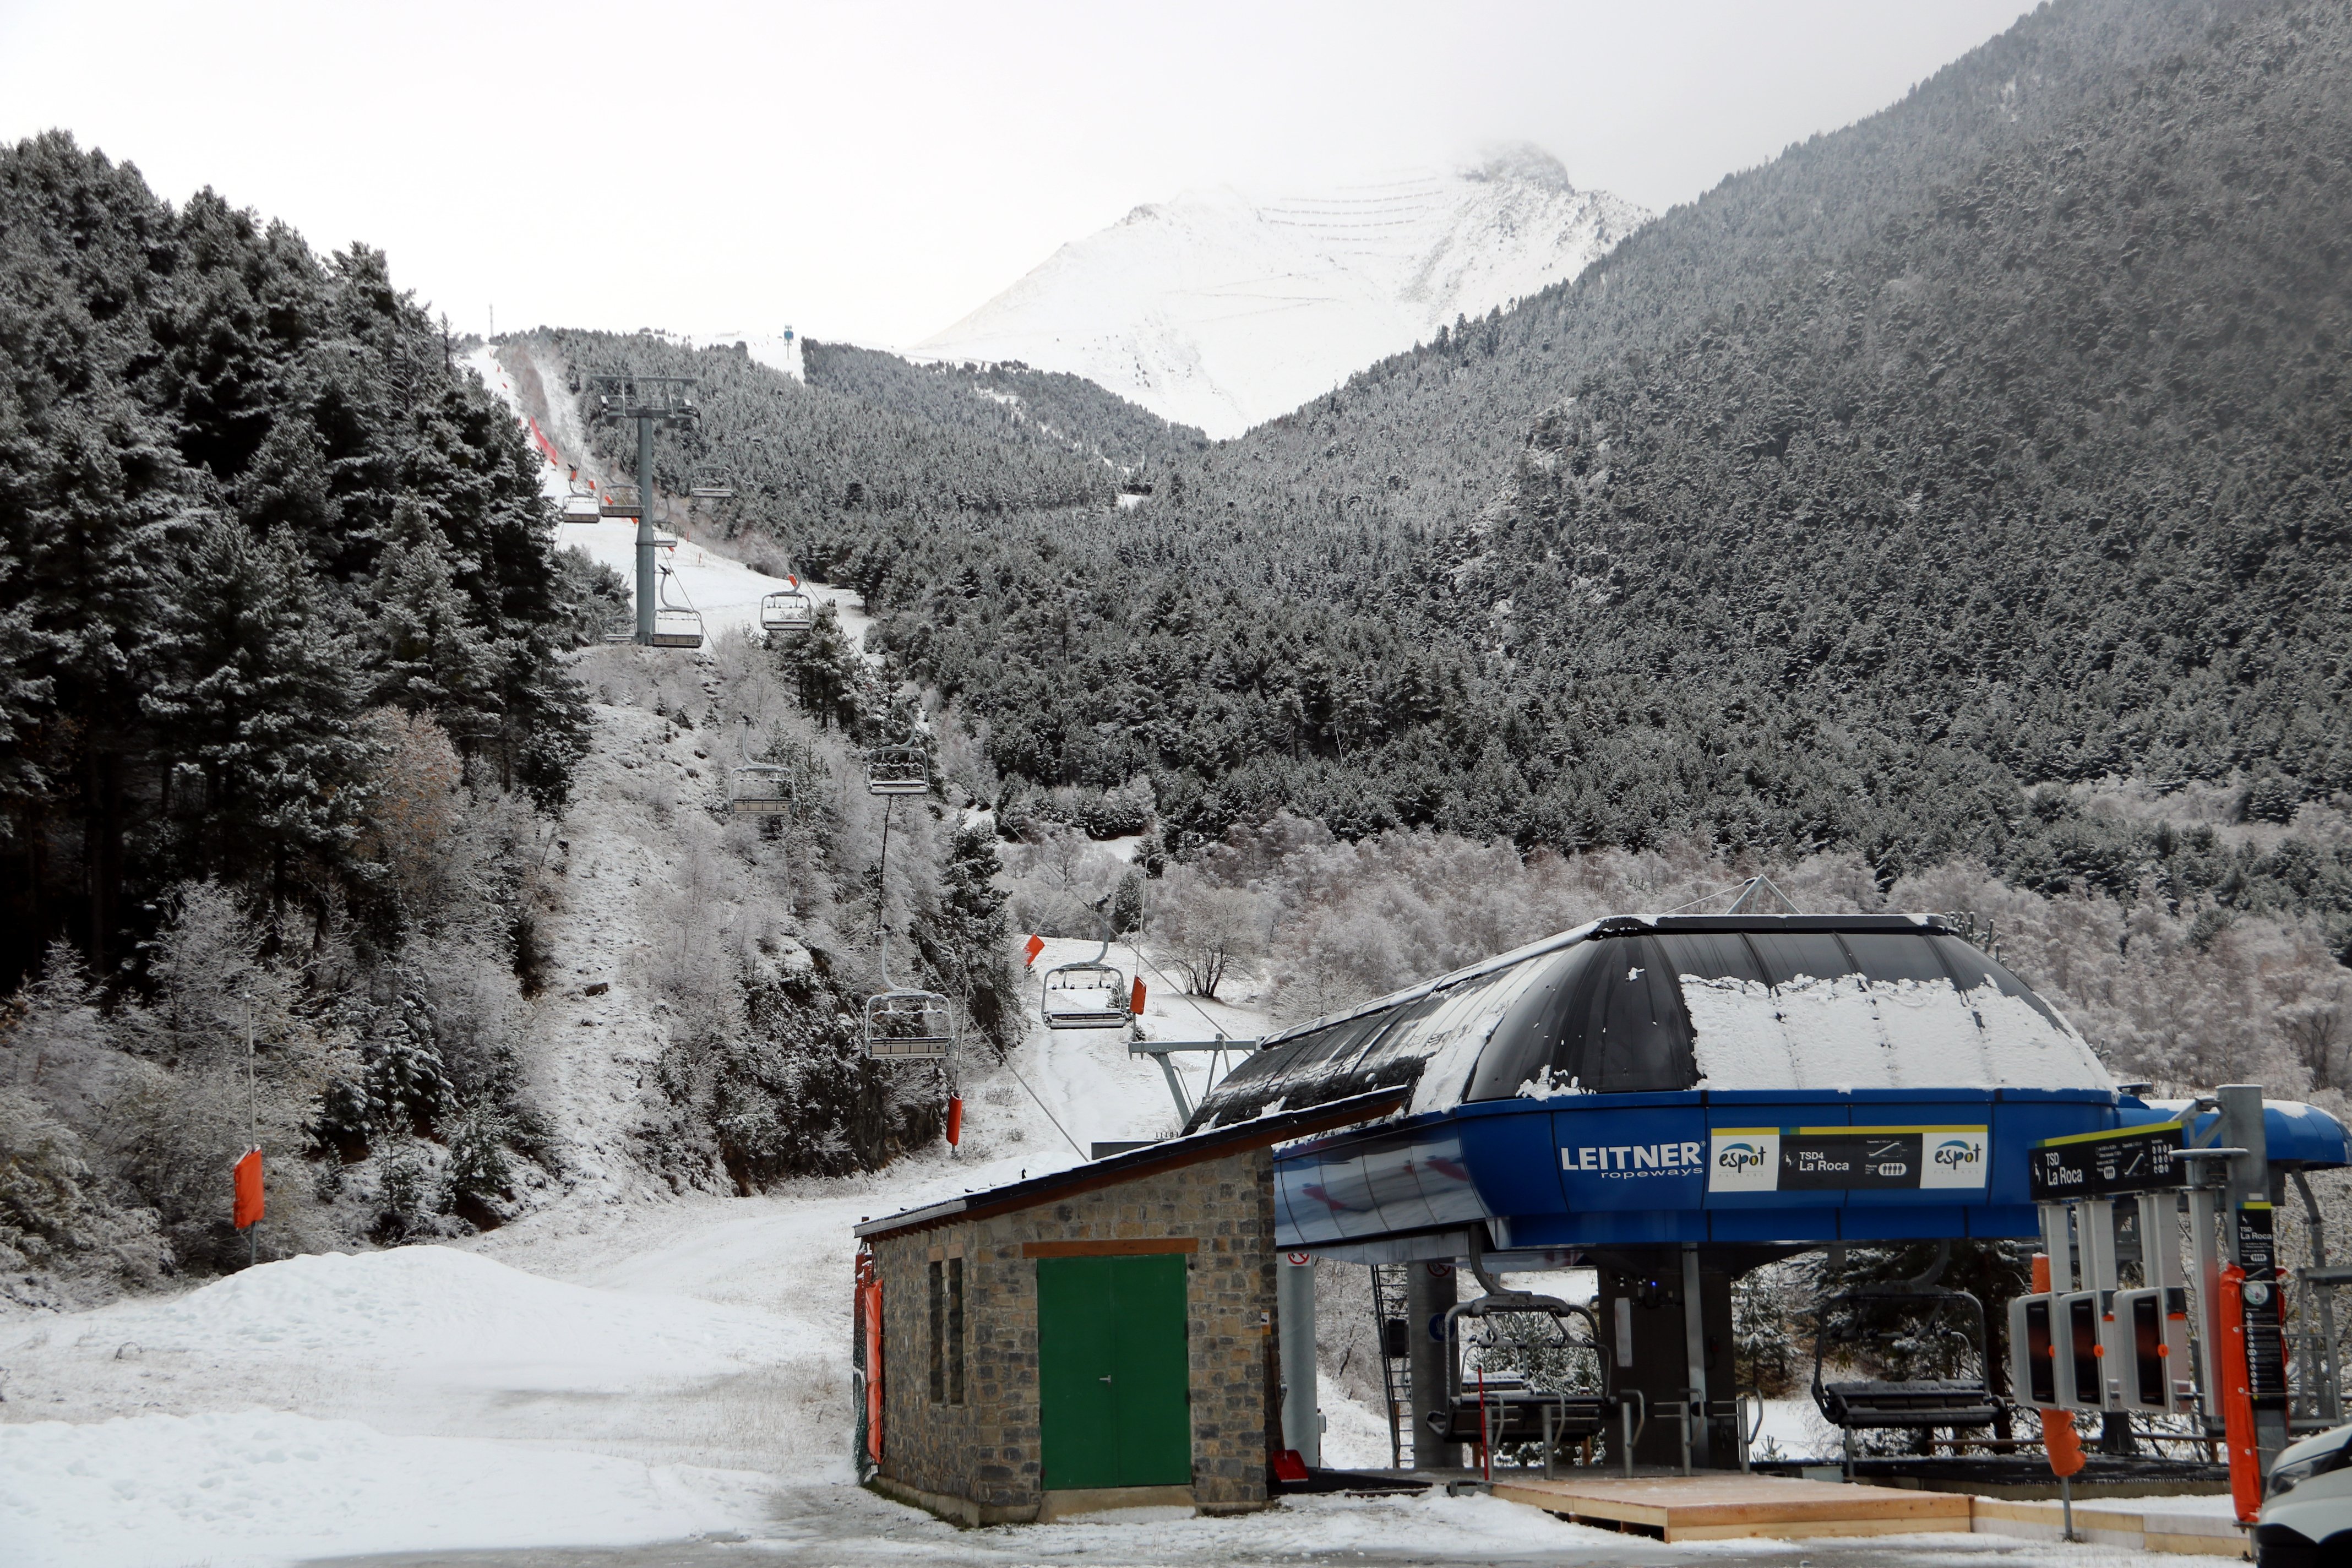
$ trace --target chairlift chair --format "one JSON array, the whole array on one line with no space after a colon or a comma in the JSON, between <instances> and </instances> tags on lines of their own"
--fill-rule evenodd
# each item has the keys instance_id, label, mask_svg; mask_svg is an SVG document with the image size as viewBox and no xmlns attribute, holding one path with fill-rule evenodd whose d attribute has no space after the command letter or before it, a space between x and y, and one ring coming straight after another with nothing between
<instances>
[{"instance_id":1,"label":"chairlift chair","mask_svg":"<svg viewBox=\"0 0 2352 1568\"><path fill-rule=\"evenodd\" d=\"M603 514L593 481L579 478L575 472L569 481L569 492L562 503L561 521L567 523L595 523Z\"/></svg>"},{"instance_id":2,"label":"chairlift chair","mask_svg":"<svg viewBox=\"0 0 2352 1568\"><path fill-rule=\"evenodd\" d=\"M1579 1349L1591 1356L1595 1388L1542 1391L1517 1374L1486 1375L1475 1384L1465 1377L1458 1356L1450 1355L1445 1403L1426 1415L1428 1424L1440 1443L1483 1444L1489 1449L1531 1442L1549 1446L1602 1435L1616 1402L1611 1387L1611 1357L1604 1352L1597 1320L1590 1309L1524 1290L1488 1293L1447 1310L1443 1329L1449 1345L1456 1342L1462 1319L1478 1321L1499 1315L1528 1315L1550 1318L1556 1335L1543 1349ZM1581 1321L1586 1332L1580 1339L1570 1333L1570 1324Z\"/></svg>"},{"instance_id":3,"label":"chairlift chair","mask_svg":"<svg viewBox=\"0 0 2352 1568\"><path fill-rule=\"evenodd\" d=\"M923 748L910 740L905 743L877 747L867 752L867 787L870 795L883 796L926 795L929 789L928 758Z\"/></svg>"},{"instance_id":4,"label":"chairlift chair","mask_svg":"<svg viewBox=\"0 0 2352 1568\"><path fill-rule=\"evenodd\" d=\"M1108 945L1107 941L1093 959L1073 962L1047 970L1042 979L1040 1006L1042 1021L1051 1029L1122 1028L1132 1021L1131 997L1123 971L1105 962Z\"/></svg>"},{"instance_id":5,"label":"chairlift chair","mask_svg":"<svg viewBox=\"0 0 2352 1568\"><path fill-rule=\"evenodd\" d=\"M599 509L599 515L609 518L636 518L642 515L643 509L637 487L631 485L614 485L608 487Z\"/></svg>"},{"instance_id":6,"label":"chairlift chair","mask_svg":"<svg viewBox=\"0 0 2352 1568\"><path fill-rule=\"evenodd\" d=\"M950 1000L943 995L921 989L893 987L868 998L866 1006L865 1055L870 1059L937 1059L945 1058L957 1041Z\"/></svg>"},{"instance_id":7,"label":"chairlift chair","mask_svg":"<svg viewBox=\"0 0 2352 1568\"><path fill-rule=\"evenodd\" d=\"M1994 1423L2000 1405L1982 1374L1987 1332L1983 1305L1978 1298L1960 1291L1933 1287L1891 1284L1863 1286L1831 1296L1818 1309L1811 1394L1825 1419L1843 1430L1985 1427ZM1980 1372L1976 1377L1824 1381L1824 1363L1832 1345L1861 1343L1873 1333L1864 1321L1873 1303L1891 1307L1895 1313L1916 1312L1924 1318L1923 1331L1957 1342L1964 1356L1973 1352ZM1954 1309L1972 1331L1938 1325L1947 1309ZM1837 1317L1840 1308L1848 1309L1841 1323Z\"/></svg>"},{"instance_id":8,"label":"chairlift chair","mask_svg":"<svg viewBox=\"0 0 2352 1568\"><path fill-rule=\"evenodd\" d=\"M670 568L663 566L660 574L659 600L656 605L652 646L660 647L699 648L704 643L704 629L701 616L690 605L674 605L668 602L669 590L676 575ZM679 591L681 597L685 593L681 584Z\"/></svg>"},{"instance_id":9,"label":"chairlift chair","mask_svg":"<svg viewBox=\"0 0 2352 1568\"><path fill-rule=\"evenodd\" d=\"M745 763L733 768L730 777L729 806L731 816L763 816L788 815L793 808L790 770L778 763Z\"/></svg>"},{"instance_id":10,"label":"chairlift chair","mask_svg":"<svg viewBox=\"0 0 2352 1568\"><path fill-rule=\"evenodd\" d=\"M736 493L731 484L722 473L715 469L705 468L697 470L689 482L688 494L693 499L715 500L731 499Z\"/></svg>"},{"instance_id":11,"label":"chairlift chair","mask_svg":"<svg viewBox=\"0 0 2352 1568\"><path fill-rule=\"evenodd\" d=\"M945 1058L957 1042L950 1000L942 994L919 989L893 986L868 998L866 1005L865 1054L868 1059L905 1060Z\"/></svg>"},{"instance_id":12,"label":"chairlift chair","mask_svg":"<svg viewBox=\"0 0 2352 1568\"><path fill-rule=\"evenodd\" d=\"M812 630L815 625L816 608L812 596L796 587L768 594L761 599L761 626L765 632L803 633Z\"/></svg>"}]
</instances>

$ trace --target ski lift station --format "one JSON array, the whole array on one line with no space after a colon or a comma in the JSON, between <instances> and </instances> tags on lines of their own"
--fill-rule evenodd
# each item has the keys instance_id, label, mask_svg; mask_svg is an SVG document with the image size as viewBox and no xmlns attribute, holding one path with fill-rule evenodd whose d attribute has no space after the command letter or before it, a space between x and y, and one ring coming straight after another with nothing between
<instances>
[{"instance_id":1,"label":"ski lift station","mask_svg":"<svg viewBox=\"0 0 2352 1568\"><path fill-rule=\"evenodd\" d=\"M2242 1086L2179 1102L2116 1084L2074 1028L2000 963L1934 916L1727 915L1611 917L1255 1044L1168 1141L859 1226L860 1471L889 1494L978 1524L1147 1502L1243 1512L1320 1470L1314 1264L1368 1268L1391 1420L1391 1475L1469 1479L1565 1515L1675 1531L1670 1517L1594 1500L1610 1485L1811 1487L1855 1500L1836 1533L1969 1527L1969 1499L1926 1492L1750 1475L1759 1400L1734 1372L1731 1285L1744 1272L1811 1250L1909 1242L1924 1272L1815 1302L1812 1395L1847 1445L1841 1479L1867 1479L1869 1449L1953 1450L2027 1405L2076 1412L2095 1446L2137 1416L2184 1430L2199 1479L2267 1463L2294 1435L2337 1424L2331 1268L2303 1173L2347 1164L2347 1131L2326 1113ZM1953 1245L1990 1239L2049 1255L2049 1285L2007 1304L1948 1261ZM1061 976L1074 1013L1114 1012L1119 973L1082 967ZM1899 1333L1937 1364L1900 1377L1855 1350ZM1578 1301L1515 1288L1510 1278L1577 1268L1598 1289ZM2312 1268L2281 1270L2273 1219L2306 1227ZM1489 1369L1481 1352L1512 1333L1545 1353ZM2281 1300L2324 1324L2299 1346Z\"/></svg>"}]
</instances>

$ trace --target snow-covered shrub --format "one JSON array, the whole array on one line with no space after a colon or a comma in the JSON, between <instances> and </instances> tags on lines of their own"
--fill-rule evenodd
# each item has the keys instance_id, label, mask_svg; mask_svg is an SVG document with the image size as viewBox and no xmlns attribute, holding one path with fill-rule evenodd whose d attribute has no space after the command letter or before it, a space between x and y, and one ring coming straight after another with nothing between
<instances>
[{"instance_id":1,"label":"snow-covered shrub","mask_svg":"<svg viewBox=\"0 0 2352 1568\"><path fill-rule=\"evenodd\" d=\"M209 1268L244 1260L247 1248L229 1225L230 1166L250 1146L264 1149L268 1213L262 1245L278 1255L331 1245L332 1237L304 1158L323 1093L331 1079L350 1073L339 1042L306 1008L297 980L261 959L262 930L226 889L207 881L175 889L173 914L153 942L147 967L155 994L118 1009L111 1031L144 1069L126 1076L108 1101L102 1157L113 1176L155 1213L178 1268Z\"/></svg>"},{"instance_id":2,"label":"snow-covered shrub","mask_svg":"<svg viewBox=\"0 0 2352 1568\"><path fill-rule=\"evenodd\" d=\"M1045 828L1034 842L1009 844L1001 849L1013 923L1022 930L1048 937L1103 938L1109 904L1127 869L1123 862L1075 829L1059 826Z\"/></svg>"},{"instance_id":3,"label":"snow-covered shrub","mask_svg":"<svg viewBox=\"0 0 2352 1568\"><path fill-rule=\"evenodd\" d=\"M1800 1343L1799 1310L1806 1299L1801 1268L1784 1263L1769 1264L1737 1278L1731 1294L1736 1384L1739 1389L1755 1391L1769 1398L1780 1397L1810 1375L1809 1343Z\"/></svg>"},{"instance_id":4,"label":"snow-covered shrub","mask_svg":"<svg viewBox=\"0 0 2352 1568\"><path fill-rule=\"evenodd\" d=\"M26 1092L0 1087L0 1276L12 1277L10 1284L35 1271L75 1277L110 1285L151 1283L169 1259L152 1209L121 1206L108 1194L103 1178L84 1160L81 1141Z\"/></svg>"},{"instance_id":5,"label":"snow-covered shrub","mask_svg":"<svg viewBox=\"0 0 2352 1568\"><path fill-rule=\"evenodd\" d=\"M1189 993L1213 1000L1228 974L1265 951L1267 901L1262 895L1246 889L1218 885L1191 868L1174 867L1163 878L1152 900L1149 921L1149 931L1181 972Z\"/></svg>"},{"instance_id":6,"label":"snow-covered shrub","mask_svg":"<svg viewBox=\"0 0 2352 1568\"><path fill-rule=\"evenodd\" d=\"M440 901L443 879L463 870L449 853L457 824L463 770L456 747L432 717L382 707L368 716L368 726L380 746L366 807L361 854L383 865L390 891L413 920Z\"/></svg>"}]
</instances>

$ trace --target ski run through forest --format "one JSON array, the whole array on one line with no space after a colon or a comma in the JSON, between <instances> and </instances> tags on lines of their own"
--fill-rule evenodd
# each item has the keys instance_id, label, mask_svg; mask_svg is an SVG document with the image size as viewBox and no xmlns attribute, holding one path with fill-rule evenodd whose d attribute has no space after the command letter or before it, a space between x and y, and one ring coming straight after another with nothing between
<instances>
[{"instance_id":1,"label":"ski run through forest","mask_svg":"<svg viewBox=\"0 0 2352 1568\"><path fill-rule=\"evenodd\" d=\"M2352 14L2317 0L2055 0L1874 114L1653 217L1536 164L1431 182L1414 218L1472 286L1524 290L1403 343L1402 294L1355 297L1316 353L1393 353L1321 392L1245 380L1251 346L1219 338L1199 383L1153 383L1120 322L1122 267L1192 267L1192 206L1080 245L940 339L940 357L546 325L484 339L450 333L380 250L322 252L227 193L161 200L133 160L55 131L0 151L0 1564L69 1568L673 1542L760 1542L822 1562L1050 1550L954 1533L856 1488L849 1459L851 1225L1179 1131L1168 1084L1118 1037L1041 1027L1036 974L1098 950L1144 982L1146 1037L1255 1039L1608 913L1676 909L1760 872L1809 912L1941 912L2063 1010L2115 1078L2176 1094L2248 1081L2352 1118L2352 451L2340 352L2352 336ZM1055 1557L1206 1563L1368 1552L1605 1563L1676 1558L1488 1499L1292 1500L1266 1520L1067 1524ZM593 418L596 377L693 376L700 417L656 442L664 604L698 617L698 647L631 645L635 521L596 511L635 479L635 429ZM1835 1448L1802 1389L1801 1312L1828 1266L1799 1258L1740 1285L1738 1352L1783 1456ZM1385 1465L1389 1443L1365 1271L1318 1264L1327 1458ZM866 999L898 984L947 997L961 1037L944 1066L866 1059ZM1021 358L1020 337L1084 320L1089 359L1142 365L1122 388ZM1567 239L1462 262L1456 209L1487 238L1538 210ZM267 1218L231 1225L229 1163L263 1150ZM870 750L918 750L922 794L869 794ZM790 796L775 815L730 811L750 768ZM763 631L763 602L805 592L806 630ZM1987 1243L1984 1278L2022 1282L2023 1247ZM2318 1200L2352 1228L2352 1186L2320 1175ZM1216 1069L1181 1058L1194 1102Z\"/></svg>"}]
</instances>

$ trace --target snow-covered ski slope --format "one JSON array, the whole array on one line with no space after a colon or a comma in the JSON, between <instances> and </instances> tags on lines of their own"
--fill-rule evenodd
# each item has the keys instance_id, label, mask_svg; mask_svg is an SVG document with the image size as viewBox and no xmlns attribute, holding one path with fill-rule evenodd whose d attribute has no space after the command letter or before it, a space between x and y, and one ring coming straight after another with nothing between
<instances>
[{"instance_id":1,"label":"snow-covered ski slope","mask_svg":"<svg viewBox=\"0 0 2352 1568\"><path fill-rule=\"evenodd\" d=\"M1379 359L1434 337L1438 329L1574 276L1650 216L1620 197L1576 189L1556 159L1521 145L1463 169L1407 171L1364 184L1294 195L1257 196L1229 188L1186 192L1171 201L1138 207L1118 224L1068 245L985 305L917 346L913 353L950 360L1020 360L1036 367L1081 374L1169 419L1225 438L1300 405Z\"/></svg>"},{"instance_id":2,"label":"snow-covered ski slope","mask_svg":"<svg viewBox=\"0 0 2352 1568\"><path fill-rule=\"evenodd\" d=\"M673 591L682 605L700 612L707 638L731 630L758 631L761 601L766 595L791 586L787 581L761 572L682 534L677 546L660 552L660 560L674 572ZM549 421L540 431L562 457L541 462L542 491L560 503L570 492L570 468L576 464L583 477L602 489L607 482L629 482L630 475L608 474L592 454L568 399L548 398ZM561 523L555 535L558 547L576 547L620 574L635 594L636 523L631 519L604 519L593 523ZM530 418L499 350L484 344L467 360L521 423ZM866 622L855 592L818 584L803 584L814 599L835 604L846 634L862 642Z\"/></svg>"}]
</instances>

